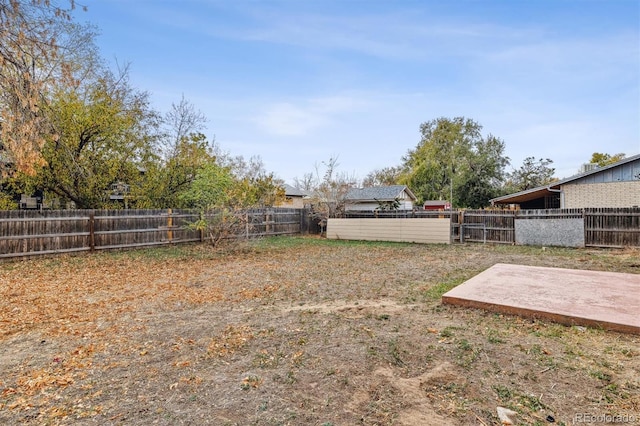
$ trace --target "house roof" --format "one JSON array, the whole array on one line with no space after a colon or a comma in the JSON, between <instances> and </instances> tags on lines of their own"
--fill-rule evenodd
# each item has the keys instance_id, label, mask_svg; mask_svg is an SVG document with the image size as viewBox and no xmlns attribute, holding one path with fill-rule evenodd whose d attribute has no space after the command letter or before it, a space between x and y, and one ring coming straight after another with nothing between
<instances>
[{"instance_id":1,"label":"house roof","mask_svg":"<svg viewBox=\"0 0 640 426\"><path fill-rule=\"evenodd\" d=\"M422 204L425 206L438 206L450 204L448 200L427 200Z\"/></svg>"},{"instance_id":2,"label":"house roof","mask_svg":"<svg viewBox=\"0 0 640 426\"><path fill-rule=\"evenodd\" d=\"M551 186L555 186L555 182L548 186L543 186L530 189L494 198L490 200L491 204L519 204L524 202L541 198L547 195L550 195L557 191L552 191Z\"/></svg>"},{"instance_id":3,"label":"house roof","mask_svg":"<svg viewBox=\"0 0 640 426\"><path fill-rule=\"evenodd\" d=\"M552 182L547 185L541 186L495 198L490 200L491 204L499 204L520 203L540 198L558 191L562 185L596 174L603 172L640 159L640 153L623 159L615 163L601 167L560 180Z\"/></svg>"},{"instance_id":4,"label":"house roof","mask_svg":"<svg viewBox=\"0 0 640 426\"><path fill-rule=\"evenodd\" d=\"M282 186L285 191L285 196L292 197L306 197L310 195L305 191L300 189L299 189L287 184L282 185Z\"/></svg>"},{"instance_id":5,"label":"house roof","mask_svg":"<svg viewBox=\"0 0 640 426\"><path fill-rule=\"evenodd\" d=\"M392 201L401 196L402 192L406 192L413 201L416 201L416 197L409 189L406 185L394 185L390 186L369 187L361 188L352 188L346 195L344 199L347 201L357 202L372 201Z\"/></svg>"}]
</instances>

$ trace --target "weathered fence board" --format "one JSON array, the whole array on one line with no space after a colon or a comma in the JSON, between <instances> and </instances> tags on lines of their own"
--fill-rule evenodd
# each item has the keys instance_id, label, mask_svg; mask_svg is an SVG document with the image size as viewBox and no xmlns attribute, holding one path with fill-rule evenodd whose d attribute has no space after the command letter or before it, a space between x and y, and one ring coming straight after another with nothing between
<instances>
[{"instance_id":1,"label":"weathered fence board","mask_svg":"<svg viewBox=\"0 0 640 426\"><path fill-rule=\"evenodd\" d=\"M203 237L201 232L188 226L200 219L200 213L192 210L151 209L147 210L90 210L0 211L0 258L6 258L113 249L129 248L202 241ZM247 224L246 232L236 237L247 238L266 235L300 234L305 214L302 209L255 209L246 212Z\"/></svg>"},{"instance_id":2,"label":"weathered fence board","mask_svg":"<svg viewBox=\"0 0 640 426\"><path fill-rule=\"evenodd\" d=\"M589 246L604 247L614 247L633 246L640 247L640 208L617 208L613 209L597 208L585 209L584 213L585 223L585 245Z\"/></svg>"},{"instance_id":3,"label":"weathered fence board","mask_svg":"<svg viewBox=\"0 0 640 426\"><path fill-rule=\"evenodd\" d=\"M35 252L49 253L62 252L74 252L88 250L89 228L88 230L89 216L82 210L67 210L58 212L48 211L0 211L0 257L9 257L30 255Z\"/></svg>"},{"instance_id":4,"label":"weathered fence board","mask_svg":"<svg viewBox=\"0 0 640 426\"><path fill-rule=\"evenodd\" d=\"M258 236L292 234L300 234L302 228L304 211L299 209L260 209L256 210L251 210L247 212L248 219L247 222L250 226L247 237Z\"/></svg>"},{"instance_id":5,"label":"weathered fence board","mask_svg":"<svg viewBox=\"0 0 640 426\"><path fill-rule=\"evenodd\" d=\"M514 216L511 212L484 210L479 211L470 210L468 211L462 211L457 215L452 216L452 220L456 220L457 235L454 235L455 240L462 242L482 242L505 243L512 244L515 239L515 231Z\"/></svg>"}]
</instances>

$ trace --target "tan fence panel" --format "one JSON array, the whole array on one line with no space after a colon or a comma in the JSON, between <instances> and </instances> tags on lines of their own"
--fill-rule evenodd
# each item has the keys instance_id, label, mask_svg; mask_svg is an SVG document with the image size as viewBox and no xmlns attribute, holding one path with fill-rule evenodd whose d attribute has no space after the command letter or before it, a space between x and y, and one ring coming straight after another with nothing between
<instances>
[{"instance_id":1,"label":"tan fence panel","mask_svg":"<svg viewBox=\"0 0 640 426\"><path fill-rule=\"evenodd\" d=\"M337 219L328 219L327 230L327 238L334 239L401 242L450 244L451 239L450 218L417 218L403 219L383 218L371 219L367 218Z\"/></svg>"}]
</instances>

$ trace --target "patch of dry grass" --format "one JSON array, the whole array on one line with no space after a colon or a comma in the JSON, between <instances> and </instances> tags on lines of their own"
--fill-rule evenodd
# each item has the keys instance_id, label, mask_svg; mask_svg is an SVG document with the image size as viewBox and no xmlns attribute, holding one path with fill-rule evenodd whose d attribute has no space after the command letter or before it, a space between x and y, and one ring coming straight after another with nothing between
<instances>
[{"instance_id":1,"label":"patch of dry grass","mask_svg":"<svg viewBox=\"0 0 640 426\"><path fill-rule=\"evenodd\" d=\"M174 424L181 423L226 425L325 424L404 425L496 424L495 408L498 404L515 410L524 424L544 424L546 416L553 415L559 424L570 424L575 413L640 415L640 337L501 315L440 305L441 293L498 262L639 273L639 250L586 250L472 245L444 246L331 241L315 238L279 238L261 240L236 253L215 253L202 246L191 246L0 263L0 422L36 424Z\"/></svg>"}]
</instances>

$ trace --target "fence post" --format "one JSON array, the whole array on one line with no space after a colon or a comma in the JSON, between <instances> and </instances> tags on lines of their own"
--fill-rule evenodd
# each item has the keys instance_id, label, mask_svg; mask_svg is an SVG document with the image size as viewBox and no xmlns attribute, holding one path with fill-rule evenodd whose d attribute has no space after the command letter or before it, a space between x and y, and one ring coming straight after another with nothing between
<instances>
[{"instance_id":1,"label":"fence post","mask_svg":"<svg viewBox=\"0 0 640 426\"><path fill-rule=\"evenodd\" d=\"M94 210L92 210L89 215L89 248L92 253L95 249L95 214Z\"/></svg>"},{"instance_id":2,"label":"fence post","mask_svg":"<svg viewBox=\"0 0 640 426\"><path fill-rule=\"evenodd\" d=\"M202 212L199 212L199 230L198 228L200 244L201 243L203 243L205 238L204 239L205 233L204 235L203 221L206 220L206 214L204 211L200 211Z\"/></svg>"},{"instance_id":3,"label":"fence post","mask_svg":"<svg viewBox=\"0 0 640 426\"><path fill-rule=\"evenodd\" d=\"M517 244L516 233L516 229L515 231L516 225L516 219L518 219L520 210L514 210L513 213L513 234L512 245L516 245Z\"/></svg>"},{"instance_id":4,"label":"fence post","mask_svg":"<svg viewBox=\"0 0 640 426\"><path fill-rule=\"evenodd\" d=\"M460 236L459 234L460 239L460 243L464 243L464 210L461 210L459 216L459 227L458 225Z\"/></svg>"},{"instance_id":5,"label":"fence post","mask_svg":"<svg viewBox=\"0 0 640 426\"><path fill-rule=\"evenodd\" d=\"M585 228L583 229L584 235L584 245L586 248L587 244L587 239L588 233L587 228L588 224L586 208L583 208L582 211L583 227Z\"/></svg>"},{"instance_id":6,"label":"fence post","mask_svg":"<svg viewBox=\"0 0 640 426\"><path fill-rule=\"evenodd\" d=\"M265 210L265 233L269 236L272 230L271 220L272 220L271 214L271 210L270 209L266 209L268 210Z\"/></svg>"},{"instance_id":7,"label":"fence post","mask_svg":"<svg viewBox=\"0 0 640 426\"><path fill-rule=\"evenodd\" d=\"M168 209L167 210L167 232L168 242L171 243L173 238L173 222L172 209L170 208Z\"/></svg>"},{"instance_id":8,"label":"fence post","mask_svg":"<svg viewBox=\"0 0 640 426\"><path fill-rule=\"evenodd\" d=\"M249 240L249 213L247 212L245 212L245 239Z\"/></svg>"}]
</instances>

